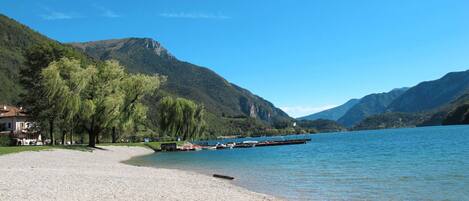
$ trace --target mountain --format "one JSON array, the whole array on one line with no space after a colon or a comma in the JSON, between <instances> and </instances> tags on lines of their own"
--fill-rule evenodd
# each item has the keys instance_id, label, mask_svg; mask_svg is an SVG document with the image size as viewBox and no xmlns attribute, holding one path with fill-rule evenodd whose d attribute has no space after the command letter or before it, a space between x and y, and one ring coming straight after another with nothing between
<instances>
[{"instance_id":1,"label":"mountain","mask_svg":"<svg viewBox=\"0 0 469 201\"><path fill-rule=\"evenodd\" d=\"M389 104L395 99L403 94L408 88L398 88L400 89L395 89L388 92L382 93L377 93L368 95L360 99L360 101L347 111L338 121L341 124L347 127L351 127L366 118L370 116L375 114L379 114L385 112Z\"/></svg>"},{"instance_id":2,"label":"mountain","mask_svg":"<svg viewBox=\"0 0 469 201\"><path fill-rule=\"evenodd\" d=\"M22 101L19 95L24 91L23 87L20 83L21 78L20 71L28 68L25 64L26 59L24 55L31 47L40 45L63 50L68 56L79 59L88 63L93 63L92 59L86 55L76 50L70 46L62 44L43 35L31 29L4 15L0 14L0 103L15 105L20 104Z\"/></svg>"},{"instance_id":3,"label":"mountain","mask_svg":"<svg viewBox=\"0 0 469 201\"><path fill-rule=\"evenodd\" d=\"M210 113L214 115L213 120L221 124L224 119L230 122L234 119L245 118L251 118L259 120L266 124L272 124L278 121L291 121L292 119L285 113L271 103L253 94L247 90L229 82L208 68L202 67L186 62L179 60L165 49L161 44L154 40L149 38L126 38L122 39L107 40L81 43L71 43L71 45L91 56L96 59L103 60L113 59L117 60L131 72L135 73L158 74L165 75L168 79L163 88L164 92L168 94L193 100L204 105Z\"/></svg>"},{"instance_id":4,"label":"mountain","mask_svg":"<svg viewBox=\"0 0 469 201\"><path fill-rule=\"evenodd\" d=\"M315 120L301 120L297 122L297 126L308 129L314 129L321 133L328 132L336 132L345 131L346 129L341 125L336 122L336 121L324 119L317 119Z\"/></svg>"},{"instance_id":5,"label":"mountain","mask_svg":"<svg viewBox=\"0 0 469 201\"><path fill-rule=\"evenodd\" d=\"M329 109L313 114L306 116L298 118L298 120L312 120L323 119L336 121L340 118L351 108L356 105L359 101L359 99L352 99L339 106Z\"/></svg>"},{"instance_id":6,"label":"mountain","mask_svg":"<svg viewBox=\"0 0 469 201\"><path fill-rule=\"evenodd\" d=\"M464 119L468 117L465 112L468 106L469 102L469 94L465 93L454 100L441 106L437 108L420 112L388 112L381 114L373 115L369 117L362 121L353 128L355 130L362 130L377 129L392 128L406 127L427 126L449 125L458 124L464 124L465 120Z\"/></svg>"},{"instance_id":7,"label":"mountain","mask_svg":"<svg viewBox=\"0 0 469 201\"><path fill-rule=\"evenodd\" d=\"M292 118L269 102L236 85L229 82L209 69L178 60L156 41L146 38L132 38L85 43L65 44L52 40L6 16L0 14L0 103L17 104L21 101L19 95L22 91L22 87L19 82L20 74L20 69L26 68L24 54L30 47L41 44L52 44L69 49L81 57L91 58L96 60L117 59L125 66L129 72L138 72L151 74L156 73L167 75L168 80L161 93L154 97L148 98L151 102L150 111L156 111L156 103L161 95L169 95L187 98L205 105L207 109L207 119L210 128L215 135L226 133L236 133L245 132L244 128L256 130L267 129L277 122L291 122Z\"/></svg>"},{"instance_id":8,"label":"mountain","mask_svg":"<svg viewBox=\"0 0 469 201\"><path fill-rule=\"evenodd\" d=\"M390 104L386 110L387 113L371 116L353 128L356 129L369 129L386 128L403 127L444 125L451 124L461 124L465 122L465 112L469 99L469 71L453 72L449 73L439 79L435 80L422 82L408 90Z\"/></svg>"},{"instance_id":9,"label":"mountain","mask_svg":"<svg viewBox=\"0 0 469 201\"><path fill-rule=\"evenodd\" d=\"M411 127L415 127L420 125L426 120L428 120L429 115L420 113L408 113L390 112L385 113L377 114L368 117L363 120L353 127L352 130L364 130L379 129L396 128Z\"/></svg>"},{"instance_id":10,"label":"mountain","mask_svg":"<svg viewBox=\"0 0 469 201\"><path fill-rule=\"evenodd\" d=\"M19 101L19 95L22 91L19 81L20 79L19 73L20 69L25 68L24 63L25 59L23 55L30 46L37 44L47 42L55 42L40 34L4 15L0 14L0 103L15 104Z\"/></svg>"},{"instance_id":11,"label":"mountain","mask_svg":"<svg viewBox=\"0 0 469 201\"><path fill-rule=\"evenodd\" d=\"M447 74L441 78L436 80L423 82L411 88L391 103L387 109L388 111L399 112L420 112L435 109L449 103L465 93L467 93L469 88L469 69L468 71L456 72L452 72Z\"/></svg>"}]
</instances>

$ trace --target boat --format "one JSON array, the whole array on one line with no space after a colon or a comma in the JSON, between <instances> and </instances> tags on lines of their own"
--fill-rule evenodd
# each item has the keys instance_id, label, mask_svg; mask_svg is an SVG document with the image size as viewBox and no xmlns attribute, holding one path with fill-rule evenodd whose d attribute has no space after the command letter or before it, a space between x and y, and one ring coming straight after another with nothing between
<instances>
[{"instance_id":1,"label":"boat","mask_svg":"<svg viewBox=\"0 0 469 201\"><path fill-rule=\"evenodd\" d=\"M226 145L221 143L217 143L215 147L217 148L215 149L225 149L228 147Z\"/></svg>"},{"instance_id":2,"label":"boat","mask_svg":"<svg viewBox=\"0 0 469 201\"><path fill-rule=\"evenodd\" d=\"M232 149L236 146L236 143L232 142L228 143L227 142L226 147Z\"/></svg>"}]
</instances>

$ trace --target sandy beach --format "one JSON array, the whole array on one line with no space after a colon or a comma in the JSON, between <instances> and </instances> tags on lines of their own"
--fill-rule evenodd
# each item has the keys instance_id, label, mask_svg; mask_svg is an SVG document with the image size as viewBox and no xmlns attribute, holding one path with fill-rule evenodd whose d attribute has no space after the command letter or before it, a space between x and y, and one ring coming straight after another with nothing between
<instances>
[{"instance_id":1,"label":"sandy beach","mask_svg":"<svg viewBox=\"0 0 469 201\"><path fill-rule=\"evenodd\" d=\"M0 200L161 200L272 200L277 200L274 197L253 192L232 184L227 181L196 173L178 170L134 166L120 163L135 156L151 154L151 150L140 147L129 147L107 146L102 150L97 149L92 152L57 149L48 151L32 152L25 152L0 156Z\"/></svg>"}]
</instances>

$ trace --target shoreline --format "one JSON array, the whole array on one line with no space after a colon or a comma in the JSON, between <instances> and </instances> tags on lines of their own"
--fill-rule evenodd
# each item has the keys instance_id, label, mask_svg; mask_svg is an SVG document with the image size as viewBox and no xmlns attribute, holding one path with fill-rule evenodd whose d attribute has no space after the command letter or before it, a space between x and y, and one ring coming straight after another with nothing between
<instances>
[{"instance_id":1,"label":"shoreline","mask_svg":"<svg viewBox=\"0 0 469 201\"><path fill-rule=\"evenodd\" d=\"M103 150L95 149L91 152L83 151L55 149L36 152L24 152L0 156L0 199L5 200L279 200L279 198L251 191L227 181L215 178L199 173L176 169L167 169L132 165L124 162L136 157L154 153L151 149L140 147L105 146Z\"/></svg>"}]
</instances>

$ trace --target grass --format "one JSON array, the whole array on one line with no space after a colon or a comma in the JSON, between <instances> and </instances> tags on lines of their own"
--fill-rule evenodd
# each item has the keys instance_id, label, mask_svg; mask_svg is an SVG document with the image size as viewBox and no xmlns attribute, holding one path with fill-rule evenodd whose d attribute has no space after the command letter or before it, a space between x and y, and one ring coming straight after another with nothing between
<instances>
[{"instance_id":1,"label":"grass","mask_svg":"<svg viewBox=\"0 0 469 201\"><path fill-rule=\"evenodd\" d=\"M29 151L39 151L55 149L63 149L81 151L92 151L93 149L85 145L57 145L55 146L0 146L0 155L2 155L22 152ZM186 142L182 141L169 141L167 142L156 142L142 143L144 142L138 143L107 143L97 144L97 146L136 146L141 147L150 148L154 150L157 150L161 148L161 144L166 143L177 143L177 145L182 145Z\"/></svg>"},{"instance_id":2,"label":"grass","mask_svg":"<svg viewBox=\"0 0 469 201\"><path fill-rule=\"evenodd\" d=\"M54 146L4 146L0 146L0 155L23 152L28 151L39 151L55 149L63 149L81 151L92 151L92 149L84 145L71 145L65 146L61 145L58 145Z\"/></svg>"},{"instance_id":3,"label":"grass","mask_svg":"<svg viewBox=\"0 0 469 201\"><path fill-rule=\"evenodd\" d=\"M54 148L50 146L10 146L8 147L0 147L0 155L15 153L17 153L27 151L35 151L48 150Z\"/></svg>"}]
</instances>

